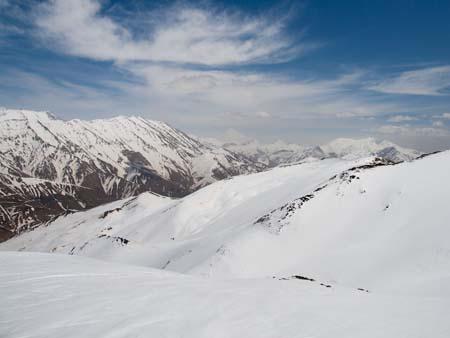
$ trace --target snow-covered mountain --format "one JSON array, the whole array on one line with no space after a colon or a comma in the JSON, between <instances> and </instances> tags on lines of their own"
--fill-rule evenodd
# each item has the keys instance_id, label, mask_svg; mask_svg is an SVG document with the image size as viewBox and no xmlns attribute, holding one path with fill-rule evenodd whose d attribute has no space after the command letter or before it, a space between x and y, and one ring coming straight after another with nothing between
<instances>
[{"instance_id":1,"label":"snow-covered mountain","mask_svg":"<svg viewBox=\"0 0 450 338\"><path fill-rule=\"evenodd\" d=\"M23 234L0 245L0 250L23 250L72 254L180 272L218 277L257 277L303 275L330 284L341 284L373 290L394 289L399 292L407 285L419 292L432 293L450 290L442 281L450 279L450 245L448 241L450 212L446 204L450 197L448 174L450 170L450 152L444 152L418 160L394 165L386 160L372 158L360 160L329 159L288 166L217 182L181 199L173 199L149 193L98 207L94 209L61 217L47 226ZM439 283L439 290L428 287ZM417 273L424 273L423 279L417 277ZM396 285L391 284L392 279L396 280Z\"/></svg>"},{"instance_id":2,"label":"snow-covered mountain","mask_svg":"<svg viewBox=\"0 0 450 338\"><path fill-rule=\"evenodd\" d=\"M223 143L223 147L232 151L243 155L257 162L261 162L270 167L274 167L279 165L295 163L299 162L308 158L314 158L318 159L328 157L319 146L314 146L310 147L297 144L289 144L282 141L278 141L274 143L267 144L263 144L255 140L254 140L242 143Z\"/></svg>"},{"instance_id":3,"label":"snow-covered mountain","mask_svg":"<svg viewBox=\"0 0 450 338\"><path fill-rule=\"evenodd\" d=\"M416 151L402 148L387 141L339 139L327 145L309 147L281 142L266 145L253 141L242 144L217 144L190 136L161 122L149 120L139 117L118 117L109 119L88 121L78 120L63 121L47 112L0 109L0 241L44 223L62 214L91 208L105 203L151 191L166 196L181 197L218 180L242 174L254 173L272 167L305 161L333 157L355 159L370 156L378 156L396 162L413 159L421 154Z\"/></svg>"},{"instance_id":4,"label":"snow-covered mountain","mask_svg":"<svg viewBox=\"0 0 450 338\"><path fill-rule=\"evenodd\" d=\"M418 151L401 147L389 141L380 141L373 138L359 139L355 139L339 138L327 144L312 146L305 146L297 144L291 144L280 141L274 143L264 144L260 143L256 140L246 141L242 143L226 143L220 144L225 148L250 158L255 161L263 163L270 167L299 162L309 158L314 158L318 159L334 157L354 159L372 156L382 157L394 162L410 161L423 154Z\"/></svg>"},{"instance_id":5,"label":"snow-covered mountain","mask_svg":"<svg viewBox=\"0 0 450 338\"><path fill-rule=\"evenodd\" d=\"M450 305L450 234L448 201L450 197L450 150L409 162L397 163L374 157L355 160L334 158L310 161L216 182L180 199L146 193L84 211L60 217L46 226L27 232L0 244L0 296L4 303L0 310L6 338L32 335L50 337L75 337L82 331L89 335L127 337L145 333L152 336L225 337L361 337L406 337L449 337L450 329L446 310ZM41 251L45 254L3 251ZM76 256L85 256L111 262L107 263Z\"/></svg>"},{"instance_id":6,"label":"snow-covered mountain","mask_svg":"<svg viewBox=\"0 0 450 338\"><path fill-rule=\"evenodd\" d=\"M78 120L62 121L49 113L23 110L1 110L0 115L0 198L0 226L3 232L0 236L7 237L19 229L34 225L66 210L87 208L147 191L151 191L170 196L182 196L219 179L261 170L264 166L225 149L201 142L162 122L148 120L138 117L119 117L110 119L87 121ZM44 211L34 220L35 209L51 209L46 217ZM77 196L74 201L66 195Z\"/></svg>"},{"instance_id":7,"label":"snow-covered mountain","mask_svg":"<svg viewBox=\"0 0 450 338\"><path fill-rule=\"evenodd\" d=\"M333 156L352 159L370 156L375 156L384 158L394 162L410 161L424 154L416 150L405 148L388 141L382 140L377 140L373 138L357 139L340 138L321 146L321 149L329 156Z\"/></svg>"},{"instance_id":8,"label":"snow-covered mountain","mask_svg":"<svg viewBox=\"0 0 450 338\"><path fill-rule=\"evenodd\" d=\"M97 196L90 188L77 185L53 182L52 181L14 175L0 174L0 242L9 238L19 230L23 231L52 220L63 214L96 206L110 201L110 199L101 195Z\"/></svg>"}]
</instances>

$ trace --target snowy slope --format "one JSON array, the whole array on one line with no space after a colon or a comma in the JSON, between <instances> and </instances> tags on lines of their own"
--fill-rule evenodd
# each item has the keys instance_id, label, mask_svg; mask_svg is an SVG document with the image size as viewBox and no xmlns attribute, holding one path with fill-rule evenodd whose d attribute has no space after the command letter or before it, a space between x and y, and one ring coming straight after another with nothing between
<instances>
[{"instance_id":1,"label":"snowy slope","mask_svg":"<svg viewBox=\"0 0 450 338\"><path fill-rule=\"evenodd\" d=\"M426 337L445 338L450 335L450 323L448 319L448 308L450 304L448 297L428 298L393 294L371 293L339 286L328 288L306 280L251 279L245 280L212 280L144 268L104 263L86 258L44 254L14 253L0 253L0 295L2 302L0 309L0 335L5 338L34 337L56 338L65 337L170 337L203 338L264 337L371 338Z\"/></svg>"},{"instance_id":2,"label":"snowy slope","mask_svg":"<svg viewBox=\"0 0 450 338\"><path fill-rule=\"evenodd\" d=\"M0 250L20 250L67 253L218 278L304 275L332 285L343 285L354 288L361 287L374 291L390 291L436 296L450 293L450 245L448 241L450 212L447 205L450 195L448 176L450 169L450 152L444 152L411 162L393 165L386 161L370 159L354 161L330 159L277 168L261 173L239 177L215 183L179 200L174 200L150 194L60 218L48 226L22 235L0 245Z\"/></svg>"},{"instance_id":3,"label":"snowy slope","mask_svg":"<svg viewBox=\"0 0 450 338\"><path fill-rule=\"evenodd\" d=\"M448 309L450 305L450 211L447 205L450 198L450 151L399 164L374 158L356 160L330 159L312 161L216 182L180 199L146 193L59 218L49 224L18 236L0 244L0 336L8 338L31 337L186 337L247 337L396 338L449 337ZM46 253L16 251L41 251Z\"/></svg>"},{"instance_id":4,"label":"snowy slope","mask_svg":"<svg viewBox=\"0 0 450 338\"><path fill-rule=\"evenodd\" d=\"M120 117L103 120L84 121L80 120L63 121L46 112L39 112L23 110L1 110L0 115L0 175L37 178L58 184L67 184L89 189L91 194L84 195L79 204L91 207L105 202L133 196L145 191L151 191L170 196L182 196L219 179L260 170L265 167L222 148L202 143L173 128L162 122L148 120L138 117ZM11 220L19 205L12 203L2 211L2 218ZM2 223L0 226L12 228L16 231L20 231L24 222L11 224ZM0 185L0 194L6 195L5 189L12 189ZM47 191L46 198L53 198L52 191ZM23 212L32 216L33 209L28 209ZM27 190L25 182L21 182L22 189ZM54 208L50 211L52 215L59 210ZM68 209L74 206L65 204L64 208ZM44 196L45 192L41 191L40 196ZM27 197L21 196L22 201Z\"/></svg>"},{"instance_id":5,"label":"snowy slope","mask_svg":"<svg viewBox=\"0 0 450 338\"><path fill-rule=\"evenodd\" d=\"M194 264L213 255L227 237L234 236L247 228L259 217L272 209L297 197L299 193L305 194L330 177L358 163L353 161L330 160L307 163L297 166L279 168L253 175L240 176L229 180L217 182L179 200L174 200L151 194L143 194L131 200L121 201L99 207L86 212L73 214L59 219L47 227L27 233L0 246L13 249L21 249L24 245L27 250L52 251L79 254L118 260L135 264L142 264L173 269L180 263L179 270L187 271ZM115 237L125 238L129 241L129 245L118 247ZM191 260L191 254L199 258Z\"/></svg>"}]
</instances>

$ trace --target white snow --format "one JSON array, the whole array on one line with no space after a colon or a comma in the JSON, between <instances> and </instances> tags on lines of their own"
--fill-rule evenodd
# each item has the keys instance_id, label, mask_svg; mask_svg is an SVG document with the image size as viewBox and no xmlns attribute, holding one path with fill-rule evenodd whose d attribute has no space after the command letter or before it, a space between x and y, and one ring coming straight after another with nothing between
<instances>
[{"instance_id":1,"label":"white snow","mask_svg":"<svg viewBox=\"0 0 450 338\"><path fill-rule=\"evenodd\" d=\"M359 158L376 154L382 152L387 149L394 149L397 153L393 159L397 161L409 161L415 159L422 154L418 151L401 147L391 142L383 140L381 141L371 137L363 139L356 139L342 138L336 139L327 144L320 146L328 154L334 153L336 156L350 159Z\"/></svg>"},{"instance_id":2,"label":"white snow","mask_svg":"<svg viewBox=\"0 0 450 338\"><path fill-rule=\"evenodd\" d=\"M20 249L36 251L72 253L136 264L159 267L185 272L212 256L216 256L216 251L230 239L248 231L259 230L252 224L260 216L299 196L309 193L332 176L346 169L371 160L348 161L329 159L275 169L257 174L241 176L232 179L217 182L179 200L174 200L148 193L131 200L119 201L96 208L83 213L76 213L59 219L50 225L22 235L0 245L0 249ZM107 236L126 238L130 241L129 245L119 246ZM102 218L105 211L122 208L121 212L113 212Z\"/></svg>"},{"instance_id":3,"label":"white snow","mask_svg":"<svg viewBox=\"0 0 450 338\"><path fill-rule=\"evenodd\" d=\"M450 245L448 241L450 212L446 202L450 199L448 176L450 169L450 152L445 152L412 162L366 169L346 170L372 161L372 159L353 161L331 159L278 168L261 173L237 177L215 183L179 200L148 194L60 218L46 227L40 228L0 244L0 250L19 250L68 253L114 261L218 278L253 278L257 277L303 275L336 285L365 288L375 291L391 291L436 296L450 293ZM297 199L311 194L312 198L301 204ZM289 213L289 204L296 205Z\"/></svg>"},{"instance_id":4,"label":"white snow","mask_svg":"<svg viewBox=\"0 0 450 338\"><path fill-rule=\"evenodd\" d=\"M443 297L424 298L390 294L368 293L340 286L327 288L313 282L297 280L257 279L213 280L165 272L158 270L105 263L80 257L44 254L3 252L0 256L0 292L2 303L0 310L0 335L4 338L33 337L47 338L110 337L168 337L203 338L264 337L365 338L396 337L420 338L424 337L445 338L450 335L450 323L448 319L449 300Z\"/></svg>"},{"instance_id":5,"label":"white snow","mask_svg":"<svg viewBox=\"0 0 450 338\"><path fill-rule=\"evenodd\" d=\"M247 167L250 161L243 161L225 149L208 144L204 144L169 126L165 123L132 116L88 121L78 120L63 121L46 112L39 112L24 110L1 110L0 115L0 154L2 158L0 165L0 172L6 173L10 167L17 169L16 159L20 159L20 170L27 175L41 179L41 173L45 167L54 168L55 176L53 180L57 182L81 184L86 176L85 167L103 174L104 177L132 178L136 173L131 170L126 152L139 153L144 161L143 166L154 171L164 179L171 179L171 172L187 178L192 177L196 186L202 186L201 182L209 183L217 180L211 170L220 166L234 174L252 172L257 168ZM102 182L105 189L111 189L110 182Z\"/></svg>"},{"instance_id":6,"label":"white snow","mask_svg":"<svg viewBox=\"0 0 450 338\"><path fill-rule=\"evenodd\" d=\"M321 160L310 158L301 163L219 181L179 200L147 193L62 217L50 223L0 244L0 338L37 337L53 338L67 337L264 337L335 338L368 337L446 338L450 336L448 313L450 306L450 180L450 150L410 162L389 165L373 157L354 159L350 156ZM201 161L192 169L205 179L214 156L200 155ZM150 124L150 128L171 128L155 122L118 118L113 124ZM362 154L372 150L371 140L350 151ZM347 152L348 141L333 145L333 151ZM140 138L127 133L133 146L140 147Z\"/></svg>"},{"instance_id":7,"label":"white snow","mask_svg":"<svg viewBox=\"0 0 450 338\"><path fill-rule=\"evenodd\" d=\"M242 143L222 143L222 146L234 152L241 154L272 167L279 165L298 162L311 157L317 159L329 157L338 157L348 159L355 159L373 156L383 157L397 162L406 161L410 161L421 155L420 151L404 148L388 141L377 140L373 138L357 139L339 138L329 143L318 146L305 146L297 144L291 144L281 141L277 141L273 143L263 144L255 140L248 140ZM206 140L213 144L220 144L219 141L210 141Z\"/></svg>"}]
</instances>

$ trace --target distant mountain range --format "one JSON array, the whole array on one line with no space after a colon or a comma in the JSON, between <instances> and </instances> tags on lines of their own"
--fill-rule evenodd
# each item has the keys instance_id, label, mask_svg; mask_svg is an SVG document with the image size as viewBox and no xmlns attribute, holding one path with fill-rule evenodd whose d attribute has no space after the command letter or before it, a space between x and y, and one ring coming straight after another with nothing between
<instances>
[{"instance_id":1,"label":"distant mountain range","mask_svg":"<svg viewBox=\"0 0 450 338\"><path fill-rule=\"evenodd\" d=\"M401 147L389 141L379 141L373 138L357 139L339 138L327 144L314 146L305 146L297 144L289 144L282 141L278 141L270 144L262 144L255 140L242 143L224 143L220 145L229 150L246 156L257 162L263 163L269 167L273 167L284 164L290 164L299 162L309 158L313 158L320 159L334 157L349 159L354 159L372 156L384 158L396 163L404 161L410 161L423 154L418 151Z\"/></svg>"},{"instance_id":2,"label":"distant mountain range","mask_svg":"<svg viewBox=\"0 0 450 338\"><path fill-rule=\"evenodd\" d=\"M218 180L234 176L262 171L268 168L307 160L334 157L351 159L372 156L382 157L394 162L407 161L420 156L420 152L400 147L388 141L339 139L323 146L308 147L280 142L266 145L254 141L241 144L211 142L190 136L164 123L137 117L120 117L88 121L78 120L64 121L47 112L5 109L0 111L0 240L4 240L22 232L48 222L61 215L94 207L106 203L151 191L164 196L181 197Z\"/></svg>"}]
</instances>

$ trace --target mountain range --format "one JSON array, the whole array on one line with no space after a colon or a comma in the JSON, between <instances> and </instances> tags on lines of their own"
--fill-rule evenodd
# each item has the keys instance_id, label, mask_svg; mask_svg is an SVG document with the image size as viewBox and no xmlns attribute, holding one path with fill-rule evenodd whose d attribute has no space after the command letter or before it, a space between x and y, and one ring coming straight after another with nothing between
<instances>
[{"instance_id":1,"label":"mountain range","mask_svg":"<svg viewBox=\"0 0 450 338\"><path fill-rule=\"evenodd\" d=\"M207 141L191 136L164 123L133 116L85 121L76 119L64 121L47 112L4 109L0 111L0 241L46 223L62 215L91 208L106 203L138 195L148 191L170 197L183 197L213 182L234 176L258 172L277 166L333 157L348 159L361 158L374 155L395 162L408 161L420 156L420 152L403 148L386 141L377 141L371 138L362 140L339 139L325 145L309 147L281 142L270 144L261 144L255 141L243 143L224 143Z\"/></svg>"},{"instance_id":2,"label":"mountain range","mask_svg":"<svg viewBox=\"0 0 450 338\"><path fill-rule=\"evenodd\" d=\"M64 213L90 208L104 203L150 191L169 196L181 197L219 179L262 170L264 166L223 148L203 143L166 124L137 117L120 117L104 120L85 121L79 120L63 121L46 112L39 112L20 110L5 110L0 113L0 217L1 237L6 238L17 232L32 228Z\"/></svg>"},{"instance_id":3,"label":"mountain range","mask_svg":"<svg viewBox=\"0 0 450 338\"><path fill-rule=\"evenodd\" d=\"M42 227L23 233L0 244L0 287L3 305L0 309L3 329L7 337L77 337L82 333L91 336L135 337L145 332L153 336L180 337L342 337L429 337L448 337L450 332L447 310L450 304L450 252L448 220L450 150L406 162L398 163L374 156L360 159L333 158L310 160L215 182L181 198L168 197L149 192L108 203L91 209L62 216Z\"/></svg>"},{"instance_id":4,"label":"mountain range","mask_svg":"<svg viewBox=\"0 0 450 338\"><path fill-rule=\"evenodd\" d=\"M264 144L254 140L247 141L239 143L216 143L229 150L246 156L254 161L263 163L269 167L300 162L308 158L320 159L334 157L349 159L354 159L375 156L387 159L394 162L410 161L423 154L418 151L401 147L389 141L381 141L370 137L363 139L356 139L342 138L336 139L326 144L313 146L305 146L297 144L290 144L282 141L278 141L268 144Z\"/></svg>"},{"instance_id":5,"label":"mountain range","mask_svg":"<svg viewBox=\"0 0 450 338\"><path fill-rule=\"evenodd\" d=\"M182 198L174 198L148 193L103 205L93 209L60 217L46 226L23 234L0 245L0 250L14 250L48 252L76 255L191 274L219 277L247 277L290 276L299 273L326 281L335 280L370 289L380 287L361 272L372 265L376 266L386 259L390 260L385 269L395 266L398 274L405 273L404 278L414 278L415 270L407 266L401 267L403 257L414 257L414 261L426 266L436 260L437 264L450 264L435 250L442 250L444 256L448 245L445 237L435 235L447 232L446 221L450 216L446 203L450 189L442 189L446 184L446 176L450 169L450 151L395 165L390 161L374 157L355 160L327 159L286 166L216 182ZM425 201L434 200L432 215L428 213L429 206Z\"/></svg>"},{"instance_id":6,"label":"mountain range","mask_svg":"<svg viewBox=\"0 0 450 338\"><path fill-rule=\"evenodd\" d=\"M319 146L306 146L284 143L262 144L255 141L227 143L190 136L163 123L136 117L126 117L89 121L57 119L49 113L6 110L0 116L0 207L4 241L0 245L0 335L7 337L137 337L143 334L159 337L371 337L448 337L450 332L447 310L450 304L450 247L448 239L450 150L426 155L385 141L340 139Z\"/></svg>"}]
</instances>

